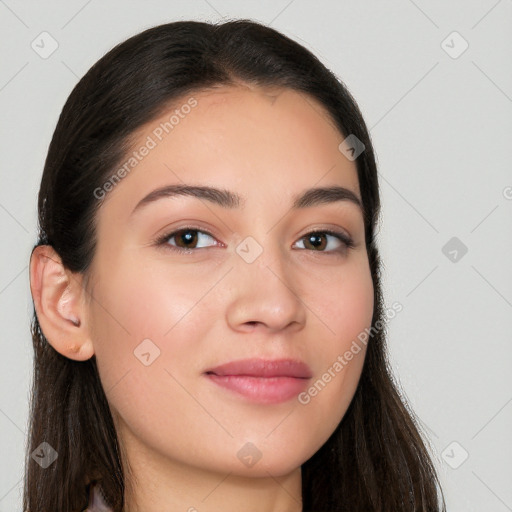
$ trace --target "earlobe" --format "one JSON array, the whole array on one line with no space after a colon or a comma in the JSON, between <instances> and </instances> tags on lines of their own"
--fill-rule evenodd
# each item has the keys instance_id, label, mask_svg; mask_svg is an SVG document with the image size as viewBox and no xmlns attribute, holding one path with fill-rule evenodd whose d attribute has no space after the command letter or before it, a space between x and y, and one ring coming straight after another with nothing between
<instances>
[{"instance_id":1,"label":"earlobe","mask_svg":"<svg viewBox=\"0 0 512 512\"><path fill-rule=\"evenodd\" d=\"M74 274L65 268L59 256L51 246L41 245L33 249L30 261L30 287L39 324L46 338L53 348L64 356L76 360L86 360L94 355L94 350L84 318L86 313L81 276Z\"/></svg>"}]
</instances>

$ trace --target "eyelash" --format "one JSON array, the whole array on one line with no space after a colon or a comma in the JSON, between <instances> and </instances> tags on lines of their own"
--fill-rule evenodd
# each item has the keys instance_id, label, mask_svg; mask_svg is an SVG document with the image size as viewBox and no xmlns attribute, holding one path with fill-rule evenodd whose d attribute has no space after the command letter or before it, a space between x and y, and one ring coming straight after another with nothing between
<instances>
[{"instance_id":1,"label":"eyelash","mask_svg":"<svg viewBox=\"0 0 512 512\"><path fill-rule=\"evenodd\" d=\"M174 246L168 243L169 239L182 232L192 231L204 234L214 239L216 238L207 231L191 226L184 226L160 237L155 240L155 245L159 246L165 246L164 248L169 249L177 253L184 254L190 254L200 249L206 249L206 247L199 248L185 249ZM333 236L339 240L343 245L343 247L334 250L326 251L318 251L310 249L300 249L303 250L308 250L312 252L319 253L334 254L343 252L354 247L355 245L354 241L344 233L328 229L310 231L298 239L303 240L309 236L315 234L325 234Z\"/></svg>"}]
</instances>

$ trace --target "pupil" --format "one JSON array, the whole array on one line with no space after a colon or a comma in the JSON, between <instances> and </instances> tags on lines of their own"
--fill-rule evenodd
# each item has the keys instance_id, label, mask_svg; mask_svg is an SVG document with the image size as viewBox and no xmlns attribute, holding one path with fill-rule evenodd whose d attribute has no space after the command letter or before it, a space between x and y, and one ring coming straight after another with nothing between
<instances>
[{"instance_id":1,"label":"pupil","mask_svg":"<svg viewBox=\"0 0 512 512\"><path fill-rule=\"evenodd\" d=\"M322 246L322 236L317 234L313 234L309 236L309 241L313 246L317 248Z\"/></svg>"},{"instance_id":2,"label":"pupil","mask_svg":"<svg viewBox=\"0 0 512 512\"><path fill-rule=\"evenodd\" d=\"M195 237L191 234L193 232L190 230L186 230L188 231L184 231L184 233L181 237L181 240L186 244L193 241Z\"/></svg>"}]
</instances>

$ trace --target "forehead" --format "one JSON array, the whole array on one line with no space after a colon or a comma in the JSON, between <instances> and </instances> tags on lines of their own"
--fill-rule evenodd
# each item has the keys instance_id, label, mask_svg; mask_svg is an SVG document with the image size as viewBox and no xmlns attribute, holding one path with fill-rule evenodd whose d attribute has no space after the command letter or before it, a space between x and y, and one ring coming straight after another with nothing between
<instances>
[{"instance_id":1,"label":"forehead","mask_svg":"<svg viewBox=\"0 0 512 512\"><path fill-rule=\"evenodd\" d=\"M315 186L342 185L360 196L355 162L348 160L337 148L344 138L320 103L309 96L294 90L251 86L222 86L196 92L176 100L157 117L134 133L132 149L120 167L130 161L133 165L125 165L124 178L109 192L108 203L121 201L124 206L134 205L146 193L157 187L173 184L207 184L238 191L240 196L249 198L260 192L283 200L285 195L296 195L297 191Z\"/></svg>"}]
</instances>

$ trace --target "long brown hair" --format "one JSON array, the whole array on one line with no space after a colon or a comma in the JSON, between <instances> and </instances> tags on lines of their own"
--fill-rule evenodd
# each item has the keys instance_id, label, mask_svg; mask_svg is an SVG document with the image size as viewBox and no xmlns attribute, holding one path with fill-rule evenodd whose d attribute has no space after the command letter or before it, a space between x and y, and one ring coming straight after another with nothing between
<instances>
[{"instance_id":1,"label":"long brown hair","mask_svg":"<svg viewBox=\"0 0 512 512\"><path fill-rule=\"evenodd\" d=\"M86 276L95 252L95 219L100 202L94 192L110 177L129 147L130 136L180 97L212 86L245 83L292 89L320 101L343 136L354 135L366 146L356 161L364 212L366 243L374 289L375 308L371 327L385 323L379 259L374 232L379 219L380 203L376 163L371 140L359 108L344 84L307 49L275 30L250 20L234 20L218 24L182 20L151 28L119 44L99 60L76 85L63 108L48 151L38 197L39 229L37 245L50 245L58 253L65 267ZM352 401L342 421L321 449L302 465L303 511L397 512L445 510L443 494L418 423L394 381L386 358L385 329L372 329L361 377ZM98 373L95 356L86 361L75 361L62 356L46 341L34 309L32 332L35 358L23 507L26 512L70 512L85 509L90 482L99 481L108 502L116 512L122 511L125 480L119 443L109 407ZM30 455L44 441L59 453L56 462L44 470Z\"/></svg>"}]
</instances>

